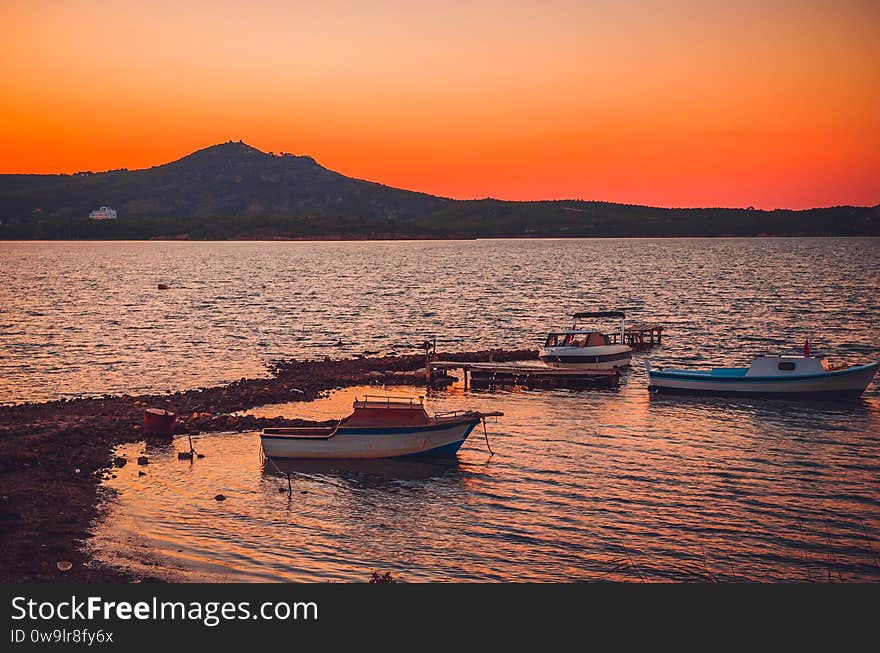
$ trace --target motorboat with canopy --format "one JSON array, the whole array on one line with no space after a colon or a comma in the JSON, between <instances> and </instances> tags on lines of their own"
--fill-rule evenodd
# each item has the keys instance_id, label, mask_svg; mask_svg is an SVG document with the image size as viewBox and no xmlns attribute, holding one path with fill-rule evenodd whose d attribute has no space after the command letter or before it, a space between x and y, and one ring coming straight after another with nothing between
<instances>
[{"instance_id":1,"label":"motorboat with canopy","mask_svg":"<svg viewBox=\"0 0 880 653\"><path fill-rule=\"evenodd\" d=\"M555 331L549 333L539 355L540 360L549 366L588 369L614 369L630 365L632 354L632 348L625 344L625 313L619 310L607 311L579 312L574 314L571 328L567 330ZM619 341L615 344L609 336L599 329L584 325L582 321L616 317L619 321Z\"/></svg>"}]
</instances>

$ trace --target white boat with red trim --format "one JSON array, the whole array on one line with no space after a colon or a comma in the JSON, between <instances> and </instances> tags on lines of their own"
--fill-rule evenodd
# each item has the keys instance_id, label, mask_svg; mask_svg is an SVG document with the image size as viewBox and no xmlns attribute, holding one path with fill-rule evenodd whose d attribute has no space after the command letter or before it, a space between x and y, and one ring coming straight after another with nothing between
<instances>
[{"instance_id":1,"label":"white boat with red trim","mask_svg":"<svg viewBox=\"0 0 880 653\"><path fill-rule=\"evenodd\" d=\"M261 431L261 444L265 456L275 458L312 459L366 459L414 456L439 457L454 457L473 429L487 417L504 415L500 412L460 411L428 414L421 400L408 397L371 396L354 401L352 414L327 427L266 428Z\"/></svg>"}]
</instances>

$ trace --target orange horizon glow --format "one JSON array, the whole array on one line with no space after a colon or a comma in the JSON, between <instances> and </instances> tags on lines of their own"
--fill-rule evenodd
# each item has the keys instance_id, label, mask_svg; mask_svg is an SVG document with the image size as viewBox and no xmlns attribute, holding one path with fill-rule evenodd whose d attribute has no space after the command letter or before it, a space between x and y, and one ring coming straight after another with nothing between
<instances>
[{"instance_id":1,"label":"orange horizon glow","mask_svg":"<svg viewBox=\"0 0 880 653\"><path fill-rule=\"evenodd\" d=\"M630 6L610 1L407 3L393 0L296 6L279 0L172 3L68 1L20 3L1 1L5 27L0 52L4 89L0 97L0 173L66 173L156 166L216 143L240 139L264 151L308 154L326 167L357 178L452 198L583 199L663 206L751 206L766 208L880 204L880 3L863 0L717 3L648 0Z\"/></svg>"}]
</instances>

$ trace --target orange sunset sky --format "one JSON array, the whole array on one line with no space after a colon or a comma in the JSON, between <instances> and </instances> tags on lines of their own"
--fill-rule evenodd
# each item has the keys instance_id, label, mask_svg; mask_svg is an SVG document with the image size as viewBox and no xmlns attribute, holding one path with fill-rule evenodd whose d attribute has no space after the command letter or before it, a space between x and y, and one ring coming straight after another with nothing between
<instances>
[{"instance_id":1,"label":"orange sunset sky","mask_svg":"<svg viewBox=\"0 0 880 653\"><path fill-rule=\"evenodd\" d=\"M658 1L432 2L376 0L370 2L239 0L0 1L2 28L0 43L0 173L40 173L149 167L221 141L240 139L263 150L312 155L325 166L355 177L456 198L497 197L508 199L580 198L669 206L753 206L765 208L880 204L880 1Z\"/></svg>"}]
</instances>

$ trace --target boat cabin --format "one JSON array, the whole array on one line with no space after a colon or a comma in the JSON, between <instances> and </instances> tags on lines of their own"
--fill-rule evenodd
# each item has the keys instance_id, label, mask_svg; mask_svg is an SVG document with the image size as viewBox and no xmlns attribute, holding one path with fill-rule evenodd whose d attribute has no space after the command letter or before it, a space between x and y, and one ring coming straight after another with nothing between
<instances>
[{"instance_id":1,"label":"boat cabin","mask_svg":"<svg viewBox=\"0 0 880 653\"><path fill-rule=\"evenodd\" d=\"M610 338L604 334L598 331L584 330L570 330L566 331L556 332L549 333L545 344L545 348L558 347L578 347L578 348L603 346L612 344Z\"/></svg>"},{"instance_id":2,"label":"boat cabin","mask_svg":"<svg viewBox=\"0 0 880 653\"><path fill-rule=\"evenodd\" d=\"M585 328L583 324L578 324L586 319L603 318L618 318L620 322L619 342L624 343L625 325L625 315L623 311L596 311L592 312L580 312L574 314L571 328L563 331L549 332L543 348L581 348L602 347L614 344L608 335L594 328Z\"/></svg>"},{"instance_id":3,"label":"boat cabin","mask_svg":"<svg viewBox=\"0 0 880 653\"><path fill-rule=\"evenodd\" d=\"M814 374L820 374L837 369L842 369L840 365L836 366L832 365L824 358L809 356L759 355L753 361L744 376L780 376ZM845 369L846 365L841 366Z\"/></svg>"},{"instance_id":4,"label":"boat cabin","mask_svg":"<svg viewBox=\"0 0 880 653\"><path fill-rule=\"evenodd\" d=\"M421 401L408 397L378 396L367 395L362 399L358 399L353 403L354 412L342 421L345 427L360 428L412 426L428 425L431 421Z\"/></svg>"}]
</instances>

